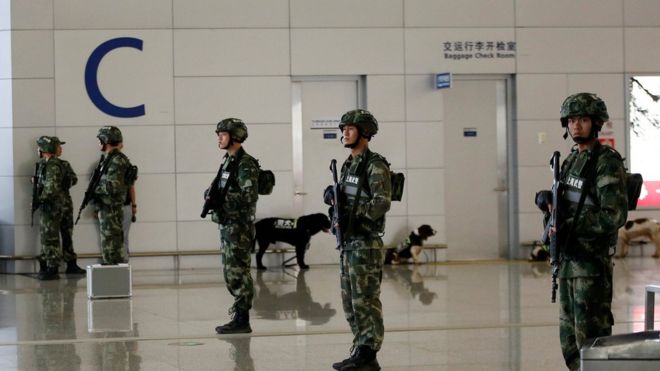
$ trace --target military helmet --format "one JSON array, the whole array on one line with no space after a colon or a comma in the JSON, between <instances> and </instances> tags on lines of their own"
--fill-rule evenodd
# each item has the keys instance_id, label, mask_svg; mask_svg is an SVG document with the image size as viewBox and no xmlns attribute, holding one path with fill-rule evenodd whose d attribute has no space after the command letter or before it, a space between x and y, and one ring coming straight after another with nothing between
<instances>
[{"instance_id":1,"label":"military helmet","mask_svg":"<svg viewBox=\"0 0 660 371\"><path fill-rule=\"evenodd\" d=\"M569 117L580 116L585 116L590 117L596 126L601 127L603 123L609 120L609 116L604 101L595 94L583 92L571 95L565 99L561 106L560 116L562 127L567 127Z\"/></svg>"},{"instance_id":2,"label":"military helmet","mask_svg":"<svg viewBox=\"0 0 660 371\"><path fill-rule=\"evenodd\" d=\"M374 116L370 112L366 110L361 109L357 109L346 112L341 118L341 121L339 125L339 129L343 131L343 130L346 125L353 125L357 127L360 134L361 135L367 138L369 138L374 135L378 132L378 123Z\"/></svg>"},{"instance_id":3,"label":"military helmet","mask_svg":"<svg viewBox=\"0 0 660 371\"><path fill-rule=\"evenodd\" d=\"M247 127L243 121L239 119L235 118L226 118L219 122L215 130L216 134L220 132L228 132L232 139L240 143L244 142L248 136L248 132Z\"/></svg>"},{"instance_id":4,"label":"military helmet","mask_svg":"<svg viewBox=\"0 0 660 371\"><path fill-rule=\"evenodd\" d=\"M62 141L56 136L52 136L51 139L58 144L64 144L67 142Z\"/></svg>"},{"instance_id":5,"label":"military helmet","mask_svg":"<svg viewBox=\"0 0 660 371\"><path fill-rule=\"evenodd\" d=\"M36 142L38 146L39 150L45 153L56 153L58 144L65 143L59 141L58 137L40 136Z\"/></svg>"},{"instance_id":6,"label":"military helmet","mask_svg":"<svg viewBox=\"0 0 660 371\"><path fill-rule=\"evenodd\" d=\"M114 126L105 126L100 128L98 132L97 137L103 144L108 144L115 145L123 142L123 137L120 129Z\"/></svg>"}]
</instances>

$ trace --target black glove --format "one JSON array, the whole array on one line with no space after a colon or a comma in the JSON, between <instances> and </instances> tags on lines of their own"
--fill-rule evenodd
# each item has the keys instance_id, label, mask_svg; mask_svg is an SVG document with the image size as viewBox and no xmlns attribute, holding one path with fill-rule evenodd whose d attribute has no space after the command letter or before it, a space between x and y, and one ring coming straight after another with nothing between
<instances>
[{"instance_id":1,"label":"black glove","mask_svg":"<svg viewBox=\"0 0 660 371\"><path fill-rule=\"evenodd\" d=\"M329 205L333 205L334 199L334 190L332 185L328 185L324 191L323 198L325 204Z\"/></svg>"},{"instance_id":2,"label":"black glove","mask_svg":"<svg viewBox=\"0 0 660 371\"><path fill-rule=\"evenodd\" d=\"M535 203L538 208L542 211L545 212L549 212L548 204L552 204L552 192L548 190L544 190L537 192L535 196Z\"/></svg>"}]
</instances>

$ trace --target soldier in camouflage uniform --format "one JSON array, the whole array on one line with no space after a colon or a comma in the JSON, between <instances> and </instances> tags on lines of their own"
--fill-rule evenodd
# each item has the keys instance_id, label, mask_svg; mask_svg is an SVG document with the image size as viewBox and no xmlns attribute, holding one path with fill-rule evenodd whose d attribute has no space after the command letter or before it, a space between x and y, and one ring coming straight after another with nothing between
<instances>
[{"instance_id":1,"label":"soldier in camouflage uniform","mask_svg":"<svg viewBox=\"0 0 660 371\"><path fill-rule=\"evenodd\" d=\"M234 303L229 310L231 321L214 329L219 334L248 333L252 331L249 321L249 310L251 309L254 295L254 287L251 272L251 253L255 231L254 224L258 194L258 179L259 169L257 161L243 149L242 144L248 137L247 127L240 119L228 118L218 122L216 129L218 147L226 152L217 176L213 182L205 197L212 199L214 204L212 220L219 224L219 228L223 265L223 272L228 291L234 298Z\"/></svg>"},{"instance_id":2,"label":"soldier in camouflage uniform","mask_svg":"<svg viewBox=\"0 0 660 371\"><path fill-rule=\"evenodd\" d=\"M613 275L612 258L619 228L625 223L627 216L627 197L625 179L625 169L621 155L611 147L600 144L597 138L603 124L609 120L606 106L602 99L591 93L577 93L566 98L561 107L561 122L566 131L565 138L569 133L576 145L561 166L561 187L562 191L559 221L558 244L560 251L559 275L560 305L560 343L566 364L570 370L580 370L580 349L587 338L611 335L611 329L614 321L611 310ZM551 207L546 190L545 201L538 201L540 207L547 212ZM582 192L587 192L580 214L576 215Z\"/></svg>"},{"instance_id":3,"label":"soldier in camouflage uniform","mask_svg":"<svg viewBox=\"0 0 660 371\"><path fill-rule=\"evenodd\" d=\"M58 268L62 258L62 252L60 244L60 229L62 222L65 199L64 182L64 167L56 155L59 141L47 136L42 136L36 141L39 151L40 158L36 179L32 180L37 183L37 196L40 212L40 231L41 253L39 258L41 266L38 276L39 280L52 280L59 279Z\"/></svg>"},{"instance_id":4,"label":"soldier in camouflage uniform","mask_svg":"<svg viewBox=\"0 0 660 371\"><path fill-rule=\"evenodd\" d=\"M391 183L389 165L383 156L369 150L368 143L378 130L377 120L368 111L359 109L348 112L342 116L339 127L342 132L342 142L352 152L341 168L340 182L343 202L338 226L343 233L340 258L340 274L342 301L345 315L354 336L350 357L332 365L335 370L381 370L375 355L380 350L384 336L384 330L380 289L385 253L384 245L381 237L384 231L386 212L390 209L391 199ZM325 192L324 198L326 203L332 204L334 197L330 187Z\"/></svg>"},{"instance_id":5,"label":"soldier in camouflage uniform","mask_svg":"<svg viewBox=\"0 0 660 371\"><path fill-rule=\"evenodd\" d=\"M131 164L126 155L121 151L123 140L121 130L113 126L105 126L99 129L97 136L100 144L100 148L104 155L101 162L102 173L98 184L94 190L94 201L98 211L98 215L102 250L103 264L112 265L128 262L128 256L125 250L122 224L123 216L123 206L128 190L132 185L137 177L137 168Z\"/></svg>"},{"instance_id":6,"label":"soldier in camouflage uniform","mask_svg":"<svg viewBox=\"0 0 660 371\"><path fill-rule=\"evenodd\" d=\"M62 252L64 261L67 263L66 273L71 274L84 274L87 272L76 264L77 256L73 248L73 241L72 237L74 221L73 220L73 205L71 196L69 191L71 187L77 184L78 179L76 174L72 168L69 162L60 158L62 153L62 146L65 142L60 141L58 137L51 137L54 141L58 142L56 155L61 162L63 173L63 180L64 202L62 210L62 218L60 228L60 232L62 240Z\"/></svg>"}]
</instances>

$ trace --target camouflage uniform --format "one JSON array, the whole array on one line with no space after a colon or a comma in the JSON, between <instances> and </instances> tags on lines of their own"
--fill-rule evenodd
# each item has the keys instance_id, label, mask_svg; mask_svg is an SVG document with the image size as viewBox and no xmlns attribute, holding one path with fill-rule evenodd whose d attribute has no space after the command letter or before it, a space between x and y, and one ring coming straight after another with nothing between
<instances>
[{"instance_id":1,"label":"camouflage uniform","mask_svg":"<svg viewBox=\"0 0 660 371\"><path fill-rule=\"evenodd\" d=\"M72 236L73 230L73 204L69 189L76 184L78 180L77 176L68 161L60 160L62 164L63 174L63 181L64 203L62 209L62 219L60 227L60 231L62 239L62 247L63 259L67 262L74 261L78 258L75 252L74 253Z\"/></svg>"},{"instance_id":2,"label":"camouflage uniform","mask_svg":"<svg viewBox=\"0 0 660 371\"><path fill-rule=\"evenodd\" d=\"M212 220L219 224L219 232L222 252L223 272L228 291L234 298L234 303L230 312L247 311L251 308L254 295L254 286L251 274L251 254L254 232L254 222L258 197L258 178L259 168L256 160L241 147L233 156L226 154L223 161L221 176L224 174L229 183L225 197L220 211L213 211ZM217 182L219 190L223 187L225 183Z\"/></svg>"},{"instance_id":3,"label":"camouflage uniform","mask_svg":"<svg viewBox=\"0 0 660 371\"><path fill-rule=\"evenodd\" d=\"M562 165L561 182L564 191L561 206L566 226L572 225L585 179L591 175L586 191L587 197L569 239L560 245L561 256L559 271L560 309L560 339L562 351L567 365L570 369L579 369L580 356L579 351L587 338L611 335L613 316L611 311L612 293L612 248L616 243L618 229L625 223L627 216L627 196L625 182L625 168L621 157L615 150L596 141L592 149L579 152L575 148ZM587 165L587 160L597 154L597 160L594 177L593 164Z\"/></svg>"},{"instance_id":4,"label":"camouflage uniform","mask_svg":"<svg viewBox=\"0 0 660 371\"><path fill-rule=\"evenodd\" d=\"M127 256L123 244L123 231L122 227L123 213L122 209L130 183L128 185L125 178L128 169L132 166L128 158L118 149L113 149L103 158L105 170L101 177L97 186L94 191L94 195L95 203L98 209L98 215L101 239L102 253L104 264L117 264L127 262Z\"/></svg>"},{"instance_id":5,"label":"camouflage uniform","mask_svg":"<svg viewBox=\"0 0 660 371\"><path fill-rule=\"evenodd\" d=\"M62 224L63 210L65 204L64 175L64 167L61 160L54 156L47 160L42 159L39 166L38 187L41 190L39 195L40 211L41 211L40 222L41 259L46 262L48 268L57 269L62 259L62 250L60 246L60 229Z\"/></svg>"},{"instance_id":6,"label":"camouflage uniform","mask_svg":"<svg viewBox=\"0 0 660 371\"><path fill-rule=\"evenodd\" d=\"M340 263L341 294L345 316L352 330L354 347L367 346L377 352L381 347L384 335L382 308L380 298L380 287L385 256L384 244L381 238L385 225L385 214L389 210L391 201L391 184L389 168L385 158L367 149L355 157L349 156L342 166L340 184L346 200L341 215L351 216L360 177L364 176L365 184L362 188L354 216L343 222L344 241L342 245Z\"/></svg>"}]
</instances>

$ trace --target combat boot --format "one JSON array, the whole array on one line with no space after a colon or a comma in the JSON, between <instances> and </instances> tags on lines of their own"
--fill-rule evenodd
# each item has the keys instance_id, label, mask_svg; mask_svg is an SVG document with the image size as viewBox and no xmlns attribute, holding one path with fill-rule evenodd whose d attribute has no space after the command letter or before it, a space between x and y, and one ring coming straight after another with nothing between
<instances>
[{"instance_id":1,"label":"combat boot","mask_svg":"<svg viewBox=\"0 0 660 371\"><path fill-rule=\"evenodd\" d=\"M67 267L65 273L70 274L86 274L85 270L78 266L76 261L75 259L67 262Z\"/></svg>"},{"instance_id":2,"label":"combat boot","mask_svg":"<svg viewBox=\"0 0 660 371\"><path fill-rule=\"evenodd\" d=\"M39 273L38 275L38 279L41 280L55 280L59 279L58 269L57 265L53 267L49 267L44 271Z\"/></svg>"},{"instance_id":3,"label":"combat boot","mask_svg":"<svg viewBox=\"0 0 660 371\"><path fill-rule=\"evenodd\" d=\"M354 356L355 354L355 350L354 345L352 348L351 346L349 357L339 362L336 362L332 364L333 369L337 370L341 370L343 366L349 362Z\"/></svg>"},{"instance_id":4,"label":"combat boot","mask_svg":"<svg viewBox=\"0 0 660 371\"><path fill-rule=\"evenodd\" d=\"M47 262L41 258L38 258L39 268L40 266L38 274L40 275L45 273L47 269Z\"/></svg>"},{"instance_id":5,"label":"combat boot","mask_svg":"<svg viewBox=\"0 0 660 371\"><path fill-rule=\"evenodd\" d=\"M237 309L233 314L232 320L225 325L219 326L215 329L218 334L225 334L248 333L252 332L249 321L249 311L247 310Z\"/></svg>"},{"instance_id":6,"label":"combat boot","mask_svg":"<svg viewBox=\"0 0 660 371\"><path fill-rule=\"evenodd\" d=\"M367 346L358 346L358 347L354 355L341 367L340 371L377 371L381 369L377 361L376 356L377 352L373 350Z\"/></svg>"}]
</instances>

